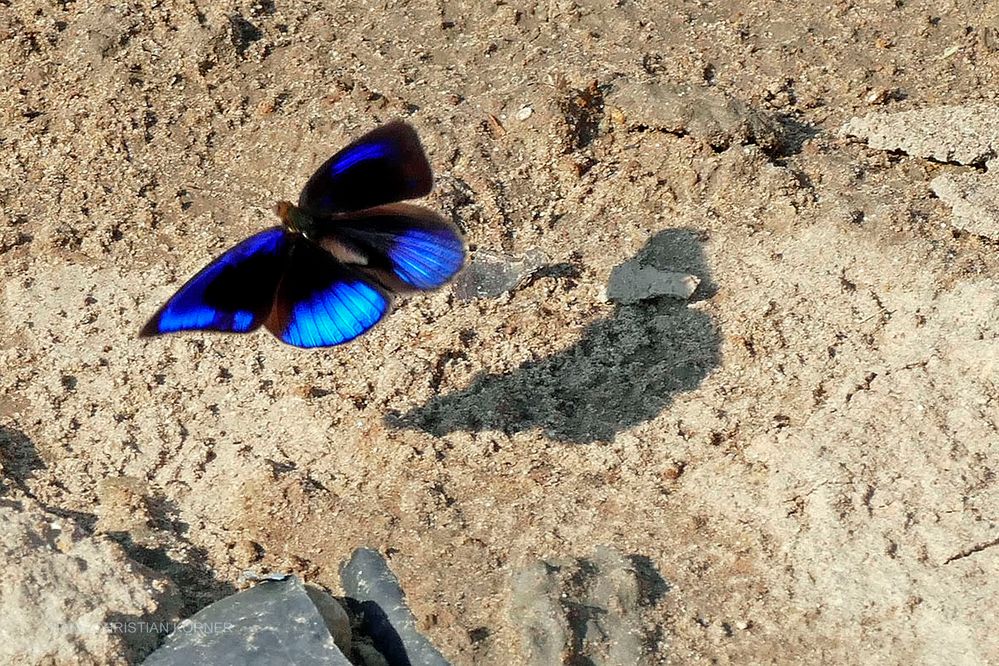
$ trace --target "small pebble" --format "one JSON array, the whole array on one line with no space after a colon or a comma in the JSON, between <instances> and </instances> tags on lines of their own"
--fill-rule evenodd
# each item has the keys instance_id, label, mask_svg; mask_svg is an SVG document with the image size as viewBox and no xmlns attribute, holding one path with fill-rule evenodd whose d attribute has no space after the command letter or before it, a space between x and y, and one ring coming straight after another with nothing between
<instances>
[{"instance_id":1,"label":"small pebble","mask_svg":"<svg viewBox=\"0 0 999 666\"><path fill-rule=\"evenodd\" d=\"M701 281L699 277L684 272L666 271L650 266L645 266L635 259L616 267L612 272L606 290L606 300L626 304L631 304L664 296L680 299L689 299Z\"/></svg>"}]
</instances>

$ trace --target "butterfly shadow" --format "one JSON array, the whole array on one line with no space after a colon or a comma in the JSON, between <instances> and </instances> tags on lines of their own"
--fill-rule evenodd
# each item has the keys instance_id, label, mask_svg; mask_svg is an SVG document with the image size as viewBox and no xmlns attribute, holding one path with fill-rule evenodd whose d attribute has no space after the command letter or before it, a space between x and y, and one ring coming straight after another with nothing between
<instances>
[{"instance_id":1,"label":"butterfly shadow","mask_svg":"<svg viewBox=\"0 0 999 666\"><path fill-rule=\"evenodd\" d=\"M611 440L618 432L657 417L679 393L694 390L720 361L720 332L710 316L682 300L661 298L632 305L616 305L611 315L587 326L578 342L548 358L526 362L508 374L479 374L466 389L434 398L407 412L388 415L385 420L394 427L420 430L439 436L452 432L497 430L509 434L538 428L556 440L574 443L589 443ZM699 232L688 229L670 229L656 234L634 258L641 264L665 271L686 272L702 279L690 301L707 299L717 291L703 257Z\"/></svg>"}]
</instances>

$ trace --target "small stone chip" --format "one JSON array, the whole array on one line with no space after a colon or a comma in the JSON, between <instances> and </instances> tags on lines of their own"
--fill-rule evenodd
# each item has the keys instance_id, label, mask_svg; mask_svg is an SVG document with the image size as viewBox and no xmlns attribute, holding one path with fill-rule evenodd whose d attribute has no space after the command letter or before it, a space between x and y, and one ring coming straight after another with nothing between
<instances>
[{"instance_id":1,"label":"small stone chip","mask_svg":"<svg viewBox=\"0 0 999 666\"><path fill-rule=\"evenodd\" d=\"M631 304L664 296L680 299L688 299L695 291L701 280L697 276L683 272L665 271L652 266L642 265L636 261L629 261L615 268L612 272L606 290L607 300L624 304Z\"/></svg>"}]
</instances>

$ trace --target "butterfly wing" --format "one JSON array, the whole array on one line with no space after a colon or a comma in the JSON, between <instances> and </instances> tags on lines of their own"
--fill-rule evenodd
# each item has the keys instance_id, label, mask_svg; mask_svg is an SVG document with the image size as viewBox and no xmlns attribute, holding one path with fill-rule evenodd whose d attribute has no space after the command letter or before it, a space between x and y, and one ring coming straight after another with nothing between
<instances>
[{"instance_id":1,"label":"butterfly wing","mask_svg":"<svg viewBox=\"0 0 999 666\"><path fill-rule=\"evenodd\" d=\"M272 227L247 239L230 249L210 263L186 283L157 311L140 332L141 337L151 336L185 330L210 330L242 333L254 330L264 322L271 310L279 280L287 262L290 236L282 227Z\"/></svg>"},{"instance_id":2,"label":"butterfly wing","mask_svg":"<svg viewBox=\"0 0 999 666\"><path fill-rule=\"evenodd\" d=\"M366 259L363 269L392 291L400 292L435 289L443 285L455 275L465 263L467 252L462 235L458 228L430 210L407 204L394 204L374 208L347 216L340 216L324 222L320 225L319 243L334 251L332 246L337 243L347 246Z\"/></svg>"},{"instance_id":3,"label":"butterfly wing","mask_svg":"<svg viewBox=\"0 0 999 666\"><path fill-rule=\"evenodd\" d=\"M294 241L286 271L278 287L273 309L265 324L269 331L284 342L298 347L311 348L338 345L354 339L374 326L389 310L391 299L380 287L305 238L297 237Z\"/></svg>"},{"instance_id":4,"label":"butterfly wing","mask_svg":"<svg viewBox=\"0 0 999 666\"><path fill-rule=\"evenodd\" d=\"M432 190L432 176L430 166L414 129L405 123L396 121L374 129L346 147L322 164L309 180L301 192L298 207L314 214L329 214L356 211L384 204L426 196Z\"/></svg>"}]
</instances>

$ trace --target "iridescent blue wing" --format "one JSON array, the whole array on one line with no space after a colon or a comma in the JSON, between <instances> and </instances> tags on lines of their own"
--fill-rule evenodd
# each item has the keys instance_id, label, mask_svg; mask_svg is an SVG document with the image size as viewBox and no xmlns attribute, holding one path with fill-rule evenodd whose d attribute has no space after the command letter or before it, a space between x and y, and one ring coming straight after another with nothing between
<instances>
[{"instance_id":1,"label":"iridescent blue wing","mask_svg":"<svg viewBox=\"0 0 999 666\"><path fill-rule=\"evenodd\" d=\"M380 287L305 238L296 237L286 271L278 287L273 309L264 325L277 337L288 344L307 348L333 346L352 340L373 327L389 310L391 299Z\"/></svg>"},{"instance_id":2,"label":"iridescent blue wing","mask_svg":"<svg viewBox=\"0 0 999 666\"><path fill-rule=\"evenodd\" d=\"M430 166L414 129L405 123L397 121L385 125L365 134L329 159L314 173L301 192L297 206L313 214L330 214L356 211L375 206L426 196L432 190L432 176Z\"/></svg>"},{"instance_id":3,"label":"iridescent blue wing","mask_svg":"<svg viewBox=\"0 0 999 666\"><path fill-rule=\"evenodd\" d=\"M271 310L278 284L288 258L289 234L281 227L273 227L248 238L219 256L185 284L158 310L139 333L142 337L187 330L210 330L242 333L254 330L264 322Z\"/></svg>"},{"instance_id":4,"label":"iridescent blue wing","mask_svg":"<svg viewBox=\"0 0 999 666\"><path fill-rule=\"evenodd\" d=\"M462 268L466 258L466 247L461 233L457 227L430 210L407 204L395 204L371 209L347 216L339 216L317 224L320 234L318 242L326 247L339 242L366 258L367 263L360 268L376 277L386 288L398 292L435 289L446 283Z\"/></svg>"}]
</instances>

